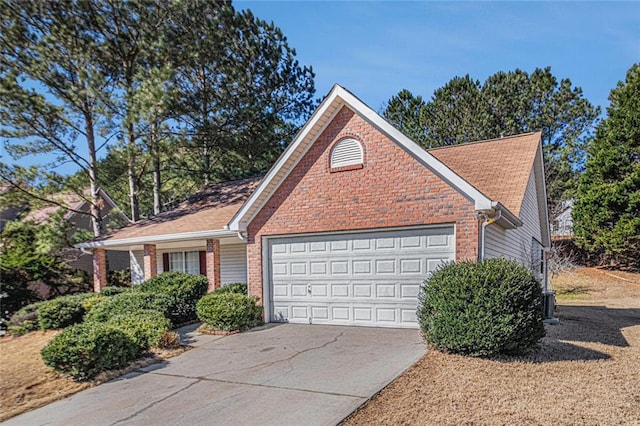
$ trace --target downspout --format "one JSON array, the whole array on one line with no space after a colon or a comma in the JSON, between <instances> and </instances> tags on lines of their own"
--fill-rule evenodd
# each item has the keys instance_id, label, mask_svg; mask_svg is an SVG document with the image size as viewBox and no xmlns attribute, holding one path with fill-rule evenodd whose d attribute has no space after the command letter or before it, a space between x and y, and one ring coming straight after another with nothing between
<instances>
[{"instance_id":1,"label":"downspout","mask_svg":"<svg viewBox=\"0 0 640 426\"><path fill-rule=\"evenodd\" d=\"M244 242L247 243L248 237L244 235L243 234L241 231L237 231L237 235L239 239L240 239Z\"/></svg>"},{"instance_id":2,"label":"downspout","mask_svg":"<svg viewBox=\"0 0 640 426\"><path fill-rule=\"evenodd\" d=\"M483 212L477 215L477 219L481 222L479 230L479 244L478 257L478 261L483 261L485 254L485 228L487 225L489 218L488 214Z\"/></svg>"},{"instance_id":3,"label":"downspout","mask_svg":"<svg viewBox=\"0 0 640 426\"><path fill-rule=\"evenodd\" d=\"M477 217L482 221L480 228L479 237L480 241L479 258L478 260L481 261L485 259L485 243L486 227L500 219L502 215L499 209L492 218L487 213L483 212L479 213Z\"/></svg>"}]
</instances>

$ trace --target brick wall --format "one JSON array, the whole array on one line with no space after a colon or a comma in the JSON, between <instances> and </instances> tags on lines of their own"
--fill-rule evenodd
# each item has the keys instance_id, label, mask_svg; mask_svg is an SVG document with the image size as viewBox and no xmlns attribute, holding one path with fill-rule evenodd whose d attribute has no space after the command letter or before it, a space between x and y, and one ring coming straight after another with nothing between
<instances>
[{"instance_id":1,"label":"brick wall","mask_svg":"<svg viewBox=\"0 0 640 426\"><path fill-rule=\"evenodd\" d=\"M93 270L94 292L100 292L102 288L106 287L108 283L107 280L107 257L105 249L98 248L93 250Z\"/></svg>"},{"instance_id":2,"label":"brick wall","mask_svg":"<svg viewBox=\"0 0 640 426\"><path fill-rule=\"evenodd\" d=\"M208 292L212 292L220 287L221 283L220 274L220 242L216 239L208 239L206 242L206 275L209 283Z\"/></svg>"},{"instance_id":3,"label":"brick wall","mask_svg":"<svg viewBox=\"0 0 640 426\"><path fill-rule=\"evenodd\" d=\"M144 261L144 279L147 280L152 278L157 275L157 252L155 244L144 244L143 248L144 254L143 253L144 258L143 263Z\"/></svg>"},{"instance_id":4,"label":"brick wall","mask_svg":"<svg viewBox=\"0 0 640 426\"><path fill-rule=\"evenodd\" d=\"M478 222L475 218L474 205L409 154L348 108L343 107L248 227L248 277L250 294L262 297L262 236L273 235L380 228L432 224L456 223L456 259L477 259L478 239ZM330 171L330 151L333 144L345 137L355 138L363 144L365 163L363 168L336 172Z\"/></svg>"}]
</instances>

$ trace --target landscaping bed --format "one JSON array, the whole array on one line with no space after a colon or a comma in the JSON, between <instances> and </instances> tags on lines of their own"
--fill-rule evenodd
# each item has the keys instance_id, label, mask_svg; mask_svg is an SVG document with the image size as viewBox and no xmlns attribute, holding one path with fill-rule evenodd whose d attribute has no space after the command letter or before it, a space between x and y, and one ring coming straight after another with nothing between
<instances>
[{"instance_id":1,"label":"landscaping bed","mask_svg":"<svg viewBox=\"0 0 640 426\"><path fill-rule=\"evenodd\" d=\"M584 268L556 278L554 288L558 294L557 325L548 325L540 350L528 357L491 359L473 358L430 351L418 362L345 421L345 425L395 424L441 425L500 424L640 424L640 311L640 274L625 273Z\"/></svg>"},{"instance_id":2,"label":"landscaping bed","mask_svg":"<svg viewBox=\"0 0 640 426\"><path fill-rule=\"evenodd\" d=\"M54 372L44 364L39 351L61 331L37 331L18 337L4 336L0 340L0 421L6 420L19 414L45 405L133 370L183 353L189 347L182 347L167 350L153 349L145 357L134 362L124 369L100 373L93 381L78 382Z\"/></svg>"}]
</instances>

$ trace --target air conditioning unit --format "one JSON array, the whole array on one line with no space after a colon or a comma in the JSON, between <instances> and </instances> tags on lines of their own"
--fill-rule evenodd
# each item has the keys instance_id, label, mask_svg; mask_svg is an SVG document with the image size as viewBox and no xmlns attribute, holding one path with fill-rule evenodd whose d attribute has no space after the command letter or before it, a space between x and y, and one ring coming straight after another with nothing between
<instances>
[{"instance_id":1,"label":"air conditioning unit","mask_svg":"<svg viewBox=\"0 0 640 426\"><path fill-rule=\"evenodd\" d=\"M550 319L554 317L555 305L555 292L543 292L543 315L545 320Z\"/></svg>"}]
</instances>

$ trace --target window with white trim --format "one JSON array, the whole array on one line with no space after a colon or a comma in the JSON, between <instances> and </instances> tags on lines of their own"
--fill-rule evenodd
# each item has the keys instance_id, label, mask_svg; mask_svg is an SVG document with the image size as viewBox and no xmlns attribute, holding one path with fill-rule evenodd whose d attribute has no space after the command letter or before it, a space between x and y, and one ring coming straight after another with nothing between
<instances>
[{"instance_id":1,"label":"window with white trim","mask_svg":"<svg viewBox=\"0 0 640 426\"><path fill-rule=\"evenodd\" d=\"M169 253L169 271L175 271L198 275L200 274L200 257L198 251L192 251L188 252L175 252Z\"/></svg>"},{"instance_id":2,"label":"window with white trim","mask_svg":"<svg viewBox=\"0 0 640 426\"><path fill-rule=\"evenodd\" d=\"M363 156L363 148L359 141L352 138L346 138L336 143L332 150L331 154L330 165L331 169L343 167L363 164L364 159Z\"/></svg>"}]
</instances>

